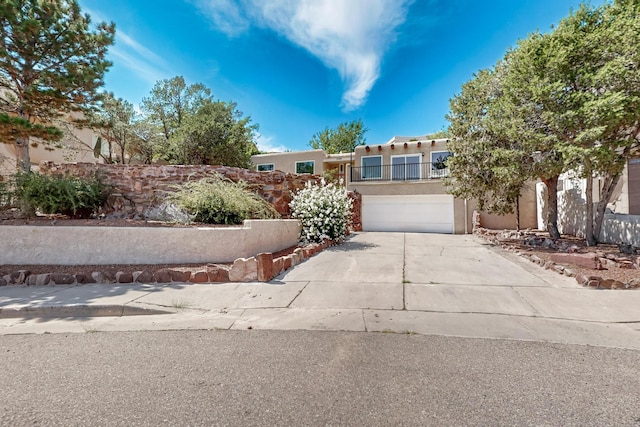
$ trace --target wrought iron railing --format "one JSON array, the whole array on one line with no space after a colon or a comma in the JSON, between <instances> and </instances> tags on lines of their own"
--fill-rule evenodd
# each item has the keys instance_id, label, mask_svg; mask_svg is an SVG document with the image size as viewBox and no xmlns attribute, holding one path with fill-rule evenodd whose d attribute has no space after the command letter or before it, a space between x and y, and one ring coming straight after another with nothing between
<instances>
[{"instance_id":1,"label":"wrought iron railing","mask_svg":"<svg viewBox=\"0 0 640 427\"><path fill-rule=\"evenodd\" d=\"M435 179L441 179L449 175L449 169L440 162L431 163L430 161L425 163L414 163L391 165L377 165L357 166L351 167L350 182L385 181L415 181Z\"/></svg>"}]
</instances>

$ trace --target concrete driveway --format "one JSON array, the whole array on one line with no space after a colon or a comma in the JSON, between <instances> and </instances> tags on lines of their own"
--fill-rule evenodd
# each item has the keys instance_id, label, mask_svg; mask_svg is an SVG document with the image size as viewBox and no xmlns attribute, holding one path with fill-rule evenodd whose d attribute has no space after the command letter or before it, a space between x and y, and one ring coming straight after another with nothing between
<instances>
[{"instance_id":1,"label":"concrete driveway","mask_svg":"<svg viewBox=\"0 0 640 427\"><path fill-rule=\"evenodd\" d=\"M9 287L0 290L0 316L13 310L45 314L46 319L0 319L0 333L82 332L87 331L220 328L224 329L339 330L430 334L488 338L501 338L610 346L640 349L640 291L595 290L578 286L574 280L536 266L512 254L503 252L469 235L452 235L370 232L353 234L344 243L321 252L268 283L99 285L31 287ZM46 314L59 311L64 319L59 321ZM169 314L154 314L159 310ZM138 317L131 314L151 314ZM121 314L110 314L119 309Z\"/></svg>"}]
</instances>

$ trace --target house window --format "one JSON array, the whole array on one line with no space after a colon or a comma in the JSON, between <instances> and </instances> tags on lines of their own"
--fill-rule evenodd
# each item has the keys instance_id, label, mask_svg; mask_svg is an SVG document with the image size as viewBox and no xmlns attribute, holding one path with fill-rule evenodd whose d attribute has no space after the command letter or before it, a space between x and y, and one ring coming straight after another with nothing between
<instances>
[{"instance_id":1,"label":"house window","mask_svg":"<svg viewBox=\"0 0 640 427\"><path fill-rule=\"evenodd\" d=\"M431 178L440 178L448 176L448 172L447 159L453 155L453 153L446 151L432 151L431 154Z\"/></svg>"},{"instance_id":2,"label":"house window","mask_svg":"<svg viewBox=\"0 0 640 427\"><path fill-rule=\"evenodd\" d=\"M274 164L272 163L270 164L258 164L257 167L257 171L273 171L274 169Z\"/></svg>"},{"instance_id":3,"label":"house window","mask_svg":"<svg viewBox=\"0 0 640 427\"><path fill-rule=\"evenodd\" d=\"M421 154L415 154L413 155L391 156L392 176L392 180L419 180L421 177L421 167L420 169Z\"/></svg>"},{"instance_id":4,"label":"house window","mask_svg":"<svg viewBox=\"0 0 640 427\"><path fill-rule=\"evenodd\" d=\"M295 167L296 165L296 173L299 174L313 174L314 172L314 161L303 161L301 162L296 162Z\"/></svg>"},{"instance_id":5,"label":"house window","mask_svg":"<svg viewBox=\"0 0 640 427\"><path fill-rule=\"evenodd\" d=\"M382 156L367 156L361 158L362 168L362 179L382 179Z\"/></svg>"}]
</instances>

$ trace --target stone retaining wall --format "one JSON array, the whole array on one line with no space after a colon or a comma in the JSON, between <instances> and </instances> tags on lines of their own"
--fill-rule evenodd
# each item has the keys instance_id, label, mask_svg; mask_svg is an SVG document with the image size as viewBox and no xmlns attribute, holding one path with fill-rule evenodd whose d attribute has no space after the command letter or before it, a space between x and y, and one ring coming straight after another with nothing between
<instances>
[{"instance_id":1,"label":"stone retaining wall","mask_svg":"<svg viewBox=\"0 0 640 427\"><path fill-rule=\"evenodd\" d=\"M247 182L285 218L290 216L289 203L294 192L305 186L306 182L319 183L321 178L315 175L301 175L285 173L280 171L259 172L240 168L204 165L114 165L94 163L76 163L56 164L52 162L41 162L40 173L52 175L68 173L73 176L83 177L98 173L106 184L113 187L114 191L108 202L107 213L121 213L128 216L140 214L149 207L159 204L166 192L173 190L176 185L214 175L219 174L235 182L242 180Z\"/></svg>"}]
</instances>

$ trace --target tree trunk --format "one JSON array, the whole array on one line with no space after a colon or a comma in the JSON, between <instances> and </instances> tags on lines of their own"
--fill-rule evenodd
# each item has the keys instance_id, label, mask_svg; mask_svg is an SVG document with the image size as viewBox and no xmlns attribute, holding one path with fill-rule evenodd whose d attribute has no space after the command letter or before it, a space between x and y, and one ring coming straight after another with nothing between
<instances>
[{"instance_id":1,"label":"tree trunk","mask_svg":"<svg viewBox=\"0 0 640 427\"><path fill-rule=\"evenodd\" d=\"M519 196L516 200L516 230L519 231L520 231L520 198Z\"/></svg>"},{"instance_id":2,"label":"tree trunk","mask_svg":"<svg viewBox=\"0 0 640 427\"><path fill-rule=\"evenodd\" d=\"M17 138L15 143L16 147L16 157L17 161L16 163L17 169L26 172L30 172L31 168L30 154L29 149L29 137L25 138Z\"/></svg>"},{"instance_id":3,"label":"tree trunk","mask_svg":"<svg viewBox=\"0 0 640 427\"><path fill-rule=\"evenodd\" d=\"M592 173L590 169L586 175L586 219L585 228L586 242L588 246L593 246L597 245L597 241L594 235L593 218L594 220L593 209L593 180Z\"/></svg>"},{"instance_id":4,"label":"tree trunk","mask_svg":"<svg viewBox=\"0 0 640 427\"><path fill-rule=\"evenodd\" d=\"M549 233L551 239L559 239L560 235L557 224L558 216L557 189L558 177L557 175L553 177L544 179L542 180L547 188L547 201L548 207L547 224L547 230Z\"/></svg>"},{"instance_id":5,"label":"tree trunk","mask_svg":"<svg viewBox=\"0 0 640 427\"><path fill-rule=\"evenodd\" d=\"M616 174L614 175L607 175L605 178L600 199L597 205L593 229L594 238L599 241L601 231L604 219L605 211L622 174Z\"/></svg>"}]
</instances>

